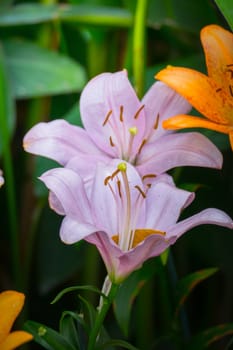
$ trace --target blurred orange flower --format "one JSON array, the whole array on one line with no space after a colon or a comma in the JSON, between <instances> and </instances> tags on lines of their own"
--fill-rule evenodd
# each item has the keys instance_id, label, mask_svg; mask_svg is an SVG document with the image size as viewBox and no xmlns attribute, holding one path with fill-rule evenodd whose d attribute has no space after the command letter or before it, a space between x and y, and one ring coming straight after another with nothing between
<instances>
[{"instance_id":1,"label":"blurred orange flower","mask_svg":"<svg viewBox=\"0 0 233 350\"><path fill-rule=\"evenodd\" d=\"M31 340L33 337L31 334L24 331L16 331L10 332L13 324L16 318L22 309L24 302L25 297L24 294L14 291L8 290L0 293L0 350L12 350L25 343Z\"/></svg>"},{"instance_id":2,"label":"blurred orange flower","mask_svg":"<svg viewBox=\"0 0 233 350\"><path fill-rule=\"evenodd\" d=\"M177 115L168 119L163 122L164 129L175 129L199 127L215 130L229 135L231 147L233 151L233 33L230 32L217 25L208 25L201 30L201 40L205 55L208 76L192 69L186 68L169 66L158 73L155 77L168 85L184 97L202 114L207 118L185 115Z\"/></svg>"}]
</instances>

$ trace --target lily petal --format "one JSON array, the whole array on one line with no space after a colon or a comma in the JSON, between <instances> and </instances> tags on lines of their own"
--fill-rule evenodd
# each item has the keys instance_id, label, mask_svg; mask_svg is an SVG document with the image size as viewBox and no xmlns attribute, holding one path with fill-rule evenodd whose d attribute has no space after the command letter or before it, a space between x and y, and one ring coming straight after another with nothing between
<instances>
[{"instance_id":1,"label":"lily petal","mask_svg":"<svg viewBox=\"0 0 233 350\"><path fill-rule=\"evenodd\" d=\"M212 208L208 208L195 215L177 223L177 224L170 226L167 230L167 236L169 239L175 237L176 240L178 238L187 231L193 228L194 227L204 224L210 224L217 225L229 228L229 229L233 229L233 222L231 218L224 212L218 209Z\"/></svg>"},{"instance_id":2,"label":"lily petal","mask_svg":"<svg viewBox=\"0 0 233 350\"><path fill-rule=\"evenodd\" d=\"M197 117L186 115L178 115L176 116L168 119L163 122L163 126L165 129L168 128L175 129L200 127L201 128L205 128L223 133L227 134L231 132L233 130L233 126L224 125L213 122L210 121L204 118Z\"/></svg>"},{"instance_id":3,"label":"lily petal","mask_svg":"<svg viewBox=\"0 0 233 350\"><path fill-rule=\"evenodd\" d=\"M85 190L81 177L76 173L70 169L62 168L55 168L44 173L39 179L44 182L47 187L54 195L50 198L51 202L50 203L52 209L59 213L63 212L67 215L71 217L76 219L81 222L91 222L91 212L90 207ZM53 199L56 198L56 201Z\"/></svg>"},{"instance_id":4,"label":"lily petal","mask_svg":"<svg viewBox=\"0 0 233 350\"><path fill-rule=\"evenodd\" d=\"M228 81L228 85L232 84L233 62L233 34L230 32L217 25L208 25L201 30L201 39L205 54L207 68L208 70L208 75L216 81L221 87L225 87Z\"/></svg>"},{"instance_id":5,"label":"lily petal","mask_svg":"<svg viewBox=\"0 0 233 350\"><path fill-rule=\"evenodd\" d=\"M62 224L60 230L60 237L63 242L67 244L71 244L76 243L83 239L84 239L89 236L89 235L98 231L98 228L91 222L91 218L90 217L90 222L79 222L78 219L73 219L67 216L63 219Z\"/></svg>"},{"instance_id":6,"label":"lily petal","mask_svg":"<svg viewBox=\"0 0 233 350\"><path fill-rule=\"evenodd\" d=\"M137 168L142 176L153 172L157 175L179 166L195 166L215 168L221 168L222 166L223 158L221 153L216 146L200 133L193 132L191 133L181 133L164 135L164 136L155 141L145 145L143 151L139 157L137 163ZM163 122L166 127L168 122L168 127L176 121L176 116ZM194 121L198 118L193 117Z\"/></svg>"},{"instance_id":7,"label":"lily petal","mask_svg":"<svg viewBox=\"0 0 233 350\"><path fill-rule=\"evenodd\" d=\"M22 309L24 302L25 298L24 294L14 291L8 290L1 293L0 294L0 308L1 312L0 321L0 345L8 335L16 318Z\"/></svg>"},{"instance_id":8,"label":"lily petal","mask_svg":"<svg viewBox=\"0 0 233 350\"><path fill-rule=\"evenodd\" d=\"M56 120L46 123L40 123L36 125L31 129L28 132L24 137L23 144L24 149L28 152L50 158L56 161L62 165L66 165L71 158L80 154L88 154L97 155L101 153L92 141L84 129L70 124L64 120Z\"/></svg>"},{"instance_id":9,"label":"lily petal","mask_svg":"<svg viewBox=\"0 0 233 350\"><path fill-rule=\"evenodd\" d=\"M162 124L163 120L178 114L184 114L188 113L191 109L191 105L180 95L175 92L175 91L165 84L161 82L155 82L151 87L143 98L141 103L145 106L144 108L146 116L146 123L145 138L150 142L158 138L164 134L168 132L163 129Z\"/></svg>"},{"instance_id":10,"label":"lily petal","mask_svg":"<svg viewBox=\"0 0 233 350\"><path fill-rule=\"evenodd\" d=\"M219 87L214 80L199 72L188 68L176 67L170 67L170 66L165 69L161 70L155 77L167 84L177 92L186 98L199 112L207 117L214 122L225 124L231 124L233 104L231 103L226 91L224 90L219 91Z\"/></svg>"},{"instance_id":11,"label":"lily petal","mask_svg":"<svg viewBox=\"0 0 233 350\"><path fill-rule=\"evenodd\" d=\"M135 136L132 151L134 154L140 145L143 133L144 133L145 117L143 108L137 118L134 117L142 105L128 79L126 70L115 73L104 73L97 76L88 83L81 94L80 103L80 108L83 124L88 133L95 143L106 153L116 158L121 158L121 153L125 145L128 146L130 135L129 128L137 127L137 133Z\"/></svg>"},{"instance_id":12,"label":"lily petal","mask_svg":"<svg viewBox=\"0 0 233 350\"><path fill-rule=\"evenodd\" d=\"M184 190L179 189L172 185L166 184L168 183L159 182L153 184L150 189L147 193L146 204L146 220L145 227L155 229L161 231L167 231L167 227L176 222L180 216L181 210L188 206L194 199L195 194Z\"/></svg>"},{"instance_id":13,"label":"lily petal","mask_svg":"<svg viewBox=\"0 0 233 350\"><path fill-rule=\"evenodd\" d=\"M33 339L33 337L31 334L24 331L15 331L11 333L7 336L7 337L3 343L1 343L1 350L13 350L23 344Z\"/></svg>"}]
</instances>

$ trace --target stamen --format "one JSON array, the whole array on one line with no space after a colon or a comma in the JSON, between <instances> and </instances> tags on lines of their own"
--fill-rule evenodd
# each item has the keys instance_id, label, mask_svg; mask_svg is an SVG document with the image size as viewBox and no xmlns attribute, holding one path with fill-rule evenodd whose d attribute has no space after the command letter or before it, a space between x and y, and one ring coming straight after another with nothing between
<instances>
[{"instance_id":1,"label":"stamen","mask_svg":"<svg viewBox=\"0 0 233 350\"><path fill-rule=\"evenodd\" d=\"M134 186L140 193L144 199L145 197L146 199L146 195L141 188L137 185L135 186Z\"/></svg>"},{"instance_id":2,"label":"stamen","mask_svg":"<svg viewBox=\"0 0 233 350\"><path fill-rule=\"evenodd\" d=\"M155 123L153 128L156 130L158 127L160 115L159 112L156 117Z\"/></svg>"},{"instance_id":3,"label":"stamen","mask_svg":"<svg viewBox=\"0 0 233 350\"><path fill-rule=\"evenodd\" d=\"M154 174L147 174L143 176L142 179L143 180L147 178L154 178L157 176Z\"/></svg>"},{"instance_id":4,"label":"stamen","mask_svg":"<svg viewBox=\"0 0 233 350\"><path fill-rule=\"evenodd\" d=\"M120 169L116 169L111 176L110 176L112 180L113 180L113 179L120 171Z\"/></svg>"},{"instance_id":5,"label":"stamen","mask_svg":"<svg viewBox=\"0 0 233 350\"><path fill-rule=\"evenodd\" d=\"M107 176L104 180L104 184L105 186L108 185L109 180L113 177L110 175L111 176Z\"/></svg>"},{"instance_id":6,"label":"stamen","mask_svg":"<svg viewBox=\"0 0 233 350\"><path fill-rule=\"evenodd\" d=\"M123 107L121 104L120 109L120 117L119 118L122 123L124 121L123 114Z\"/></svg>"},{"instance_id":7,"label":"stamen","mask_svg":"<svg viewBox=\"0 0 233 350\"><path fill-rule=\"evenodd\" d=\"M109 140L110 144L113 148L115 145L112 140L112 137L110 135Z\"/></svg>"},{"instance_id":8,"label":"stamen","mask_svg":"<svg viewBox=\"0 0 233 350\"><path fill-rule=\"evenodd\" d=\"M231 96L233 97L233 86L231 85L229 85L229 88Z\"/></svg>"},{"instance_id":9,"label":"stamen","mask_svg":"<svg viewBox=\"0 0 233 350\"><path fill-rule=\"evenodd\" d=\"M216 89L216 92L220 92L222 89L223 88L220 88Z\"/></svg>"},{"instance_id":10,"label":"stamen","mask_svg":"<svg viewBox=\"0 0 233 350\"><path fill-rule=\"evenodd\" d=\"M140 113L145 106L146 105L142 105L135 114L134 117L134 119L137 119L139 117Z\"/></svg>"},{"instance_id":11,"label":"stamen","mask_svg":"<svg viewBox=\"0 0 233 350\"><path fill-rule=\"evenodd\" d=\"M117 182L118 191L120 198L122 198L121 189L121 183L119 179Z\"/></svg>"},{"instance_id":12,"label":"stamen","mask_svg":"<svg viewBox=\"0 0 233 350\"><path fill-rule=\"evenodd\" d=\"M148 140L144 139L141 144L139 148L138 153L140 154L141 151L143 147L147 141Z\"/></svg>"},{"instance_id":13,"label":"stamen","mask_svg":"<svg viewBox=\"0 0 233 350\"><path fill-rule=\"evenodd\" d=\"M112 113L112 110L110 110L107 114L102 125L103 126L105 126L109 119Z\"/></svg>"}]
</instances>

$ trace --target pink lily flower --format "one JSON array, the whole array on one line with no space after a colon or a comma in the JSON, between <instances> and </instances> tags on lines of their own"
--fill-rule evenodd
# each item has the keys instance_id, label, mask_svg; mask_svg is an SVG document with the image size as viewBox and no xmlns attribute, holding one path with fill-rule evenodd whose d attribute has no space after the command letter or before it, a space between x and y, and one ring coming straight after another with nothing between
<instances>
[{"instance_id":1,"label":"pink lily flower","mask_svg":"<svg viewBox=\"0 0 233 350\"><path fill-rule=\"evenodd\" d=\"M133 271L141 267L144 261L152 257L160 255L165 250L187 231L196 226L203 224L215 224L233 229L233 221L227 214L220 210L212 208L204 210L193 216L178 222L181 211L191 203L194 198L194 193L176 188L171 177L167 175L158 176L153 183L149 183L150 175L143 180L133 166L120 160L115 160L108 166L98 163L91 189L87 194L82 178L75 171L65 168L56 168L48 171L40 177L50 191L49 201L51 208L64 217L60 230L60 239L67 244L72 244L83 239L95 245L99 251L106 266L111 282L120 283Z\"/></svg>"},{"instance_id":2,"label":"pink lily flower","mask_svg":"<svg viewBox=\"0 0 233 350\"><path fill-rule=\"evenodd\" d=\"M135 165L141 176L150 173L158 175L178 166L195 166L221 168L222 164L222 156L218 149L205 137L198 132L178 133L162 129L162 121L174 115L187 113L191 108L188 102L166 85L160 82L155 82L140 102L127 77L127 72L124 70L116 73L102 73L90 81L83 90L80 100L80 110L84 129L70 124L62 119L36 125L25 135L23 143L26 151L35 154L48 157L67 167L77 171L87 182L92 181L97 162L101 161L106 164L113 159L121 159Z\"/></svg>"},{"instance_id":3,"label":"pink lily flower","mask_svg":"<svg viewBox=\"0 0 233 350\"><path fill-rule=\"evenodd\" d=\"M3 175L3 173L1 169L0 170L0 188L4 183L4 179L2 175Z\"/></svg>"}]
</instances>

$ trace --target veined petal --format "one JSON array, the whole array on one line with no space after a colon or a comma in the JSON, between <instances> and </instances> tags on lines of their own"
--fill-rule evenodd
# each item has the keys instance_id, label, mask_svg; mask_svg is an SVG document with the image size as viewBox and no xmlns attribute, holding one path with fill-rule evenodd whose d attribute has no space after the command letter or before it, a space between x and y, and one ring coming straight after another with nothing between
<instances>
[{"instance_id":1,"label":"veined petal","mask_svg":"<svg viewBox=\"0 0 233 350\"><path fill-rule=\"evenodd\" d=\"M15 331L11 333L10 333L4 341L0 344L1 348L1 350L13 350L21 345L26 343L33 339L33 337L30 333L23 331Z\"/></svg>"},{"instance_id":2,"label":"veined petal","mask_svg":"<svg viewBox=\"0 0 233 350\"><path fill-rule=\"evenodd\" d=\"M55 168L44 173L40 178L57 199L56 201L51 197L53 199L50 203L52 208L59 213L63 213L71 217L76 219L81 222L92 222L91 219L92 218L91 214L90 205L87 198L84 186L82 180L78 174L73 171L69 169L63 168ZM59 203L57 207L56 208L56 203ZM61 207L63 208L63 212L62 212Z\"/></svg>"},{"instance_id":3,"label":"veined petal","mask_svg":"<svg viewBox=\"0 0 233 350\"><path fill-rule=\"evenodd\" d=\"M0 344L6 339L9 333L16 318L22 309L22 308L24 304L25 297L23 293L15 292L17 291L8 290L1 293L0 294Z\"/></svg>"},{"instance_id":4,"label":"veined petal","mask_svg":"<svg viewBox=\"0 0 233 350\"><path fill-rule=\"evenodd\" d=\"M178 115L164 121L162 126L166 129L173 129L194 128L194 127L201 128L205 128L227 134L233 130L233 124L232 126L220 124L216 123L218 122L213 122L208 120L204 118L186 115Z\"/></svg>"},{"instance_id":5,"label":"veined petal","mask_svg":"<svg viewBox=\"0 0 233 350\"><path fill-rule=\"evenodd\" d=\"M76 243L83 239L84 239L89 236L89 235L98 231L98 229L95 225L95 224L91 222L91 217L89 222L79 222L78 219L79 218L75 219L69 217L65 217L62 222L62 224L60 230L60 237L63 242L67 244L71 244Z\"/></svg>"},{"instance_id":6,"label":"veined petal","mask_svg":"<svg viewBox=\"0 0 233 350\"><path fill-rule=\"evenodd\" d=\"M177 239L178 238L187 231L194 227L204 224L212 224L229 228L229 229L233 229L233 220L224 212L218 209L212 208L208 208L195 215L177 223L177 224L171 226L167 228L167 236L169 239L173 237Z\"/></svg>"},{"instance_id":7,"label":"veined petal","mask_svg":"<svg viewBox=\"0 0 233 350\"><path fill-rule=\"evenodd\" d=\"M196 132L188 133L180 133L165 135L161 137L157 140L146 145L144 147L137 161L137 168L141 175L153 173L157 175L179 166L195 166L215 168L221 168L223 159L222 154L214 144L201 134ZM168 120L173 120L173 118Z\"/></svg>"},{"instance_id":8,"label":"veined petal","mask_svg":"<svg viewBox=\"0 0 233 350\"><path fill-rule=\"evenodd\" d=\"M183 96L201 113L214 122L218 123L232 125L232 114L233 104L229 98L228 93L224 90L219 90L220 88L214 80L199 72L191 69L179 67L170 67L170 66L165 69L161 70L156 76L157 79L161 80Z\"/></svg>"},{"instance_id":9,"label":"veined petal","mask_svg":"<svg viewBox=\"0 0 233 350\"><path fill-rule=\"evenodd\" d=\"M178 219L182 210L186 207L194 200L195 194L184 190L179 189L172 185L162 182L155 183L151 187L147 193L146 204L146 220L145 227L150 228L164 232L166 232L168 227L176 222Z\"/></svg>"},{"instance_id":10,"label":"veined petal","mask_svg":"<svg viewBox=\"0 0 233 350\"><path fill-rule=\"evenodd\" d=\"M126 151L131 135L128 128L137 127L137 133L134 137L134 141L131 152L134 153L138 148L141 143L141 140L144 133L145 117L143 107L135 119L136 114L142 106L135 92L128 79L126 70L114 73L104 73L99 75L90 81L83 90L80 100L80 107L83 123L88 133L95 143L105 152L115 158L121 158L123 150Z\"/></svg>"},{"instance_id":11,"label":"veined petal","mask_svg":"<svg viewBox=\"0 0 233 350\"><path fill-rule=\"evenodd\" d=\"M151 87L143 98L141 103L145 106L144 108L146 116L146 123L145 138L150 142L158 138L165 133L167 134L167 131L164 130L162 126L162 121L166 119L177 114L181 114L187 113L191 110L191 106L182 96L177 93L167 85L161 82L155 82Z\"/></svg>"},{"instance_id":12,"label":"veined petal","mask_svg":"<svg viewBox=\"0 0 233 350\"><path fill-rule=\"evenodd\" d=\"M79 127L70 124L64 120L55 120L47 123L40 123L31 128L25 136L23 142L24 149L28 152L50 158L65 166L71 158L80 154L103 154L92 141L85 130Z\"/></svg>"},{"instance_id":13,"label":"veined petal","mask_svg":"<svg viewBox=\"0 0 233 350\"><path fill-rule=\"evenodd\" d=\"M212 78L223 88L227 89L230 95L230 93L228 86L232 85L233 63L233 34L229 31L228 31L217 25L208 25L201 30L201 39L205 54L207 68L208 70L208 75ZM232 98L232 96L228 95Z\"/></svg>"}]
</instances>

